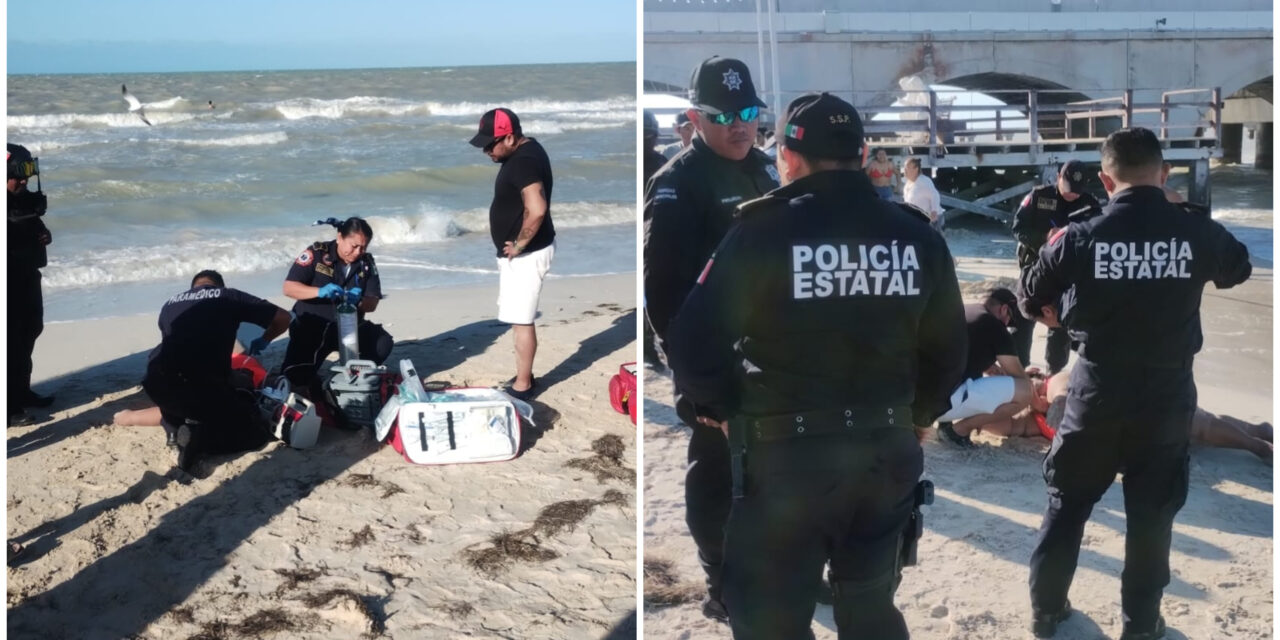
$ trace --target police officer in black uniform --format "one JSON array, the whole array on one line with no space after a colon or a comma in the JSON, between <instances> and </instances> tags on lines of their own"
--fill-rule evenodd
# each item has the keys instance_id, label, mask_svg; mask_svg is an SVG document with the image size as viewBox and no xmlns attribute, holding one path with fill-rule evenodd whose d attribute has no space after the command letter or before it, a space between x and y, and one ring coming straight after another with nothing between
<instances>
[{"instance_id":1,"label":"police officer in black uniform","mask_svg":"<svg viewBox=\"0 0 1280 640\"><path fill-rule=\"evenodd\" d=\"M1022 201L1015 213L1012 229L1018 243L1016 251L1020 269L1024 271L1036 261L1040 249L1053 230L1066 227L1072 221L1082 221L1099 213L1099 202L1085 190L1086 180L1085 165L1077 160L1071 160L1062 165L1056 184L1041 186L1031 191ZM1068 362L1071 343L1067 331L1060 329L1049 329L1045 355L1050 374L1060 372ZM1018 317L1014 326L1013 336L1019 357L1024 367L1029 365L1031 345L1035 322L1026 318Z\"/></svg>"},{"instance_id":2,"label":"police officer in black uniform","mask_svg":"<svg viewBox=\"0 0 1280 640\"><path fill-rule=\"evenodd\" d=\"M1076 565L1084 527L1093 506L1112 483L1117 472L1123 472L1127 526L1125 568L1122 576L1123 640L1149 640L1164 637L1165 624L1159 613L1163 587L1168 583L1172 521L1187 497L1189 435L1197 398L1191 364L1203 341L1198 308L1207 281L1225 289L1246 280L1251 272L1247 249L1201 208L1168 203L1161 187L1166 176L1159 139L1149 130L1136 127L1111 134L1102 146L1102 181L1111 198L1102 215L1055 232L1040 252L1039 260L1021 274L1019 299L1026 316L1038 315L1034 307L1074 289L1072 309L1066 320L1072 339L1080 342L1078 361L1072 372L1065 416L1043 465L1050 499L1031 560L1030 583L1035 635L1048 638L1071 612L1067 597Z\"/></svg>"},{"instance_id":3,"label":"police officer in black uniform","mask_svg":"<svg viewBox=\"0 0 1280 640\"><path fill-rule=\"evenodd\" d=\"M692 71L689 95L694 108L687 112L698 132L689 145L655 174L647 185L645 199L644 291L647 317L661 344L665 342L667 327L697 279L700 270L729 228L736 206L778 187L777 170L765 154L754 147L759 111L765 104L756 94L747 65L736 59L711 57ZM691 427L686 484L686 520L699 551L699 558L706 571L709 597L702 610L709 617L723 620L727 618L720 600L719 578L724 524L730 508L730 481L727 443L721 430L698 425L699 410L680 394L681 382L677 377L675 405L680 419Z\"/></svg>"},{"instance_id":4,"label":"police officer in black uniform","mask_svg":"<svg viewBox=\"0 0 1280 640\"><path fill-rule=\"evenodd\" d=\"M158 322L163 341L150 353L143 388L160 409L164 428L178 448L178 467L187 472L201 476L197 464L204 455L230 453L258 448L271 439L271 434L257 408L253 389L234 385L229 357L241 323L251 323L266 328L261 341L268 342L284 332L290 322L289 313L266 301L239 290L226 287L221 275L214 271L202 271L194 277L190 289L171 298L162 307Z\"/></svg>"},{"instance_id":5,"label":"police officer in black uniform","mask_svg":"<svg viewBox=\"0 0 1280 640\"><path fill-rule=\"evenodd\" d=\"M293 306L294 319L289 328L289 342L281 371L296 389L304 389L314 401L322 398L320 379L317 374L319 367L339 346L336 305L344 300L356 305L359 318L358 335L361 358L381 364L389 357L394 340L381 326L364 319L365 314L376 310L382 296L379 273L372 255L366 252L374 232L363 218L351 217L342 222L332 218L323 221L337 228L337 239L326 242L316 242L299 255L291 267L284 284L283 294L298 301Z\"/></svg>"},{"instance_id":6,"label":"police officer in black uniform","mask_svg":"<svg viewBox=\"0 0 1280 640\"><path fill-rule=\"evenodd\" d=\"M842 638L907 639L905 621L893 604L903 559L913 554L918 481L923 468L922 451L912 427L928 425L949 407L949 395L963 377L967 342L964 310L952 259L944 240L920 210L880 199L861 168L862 119L850 104L826 93L802 96L791 103L779 128L779 169L786 185L740 207L738 223L727 233L669 330L670 365L686 396L708 415L726 417L732 457L733 503L725 534L723 586L734 638L807 638L825 562L830 562L836 621Z\"/></svg>"},{"instance_id":7,"label":"police officer in black uniform","mask_svg":"<svg viewBox=\"0 0 1280 640\"><path fill-rule=\"evenodd\" d=\"M35 418L25 412L23 408L51 406L55 398L37 394L30 387L33 351L36 340L43 330L43 307L40 269L47 265L47 247L51 242L51 234L41 219L47 208L47 198L41 190L29 191L28 180L39 175L38 161L24 146L7 143L8 185L7 211L8 257L8 346L9 350L7 396L9 426L23 426L36 423Z\"/></svg>"}]
</instances>

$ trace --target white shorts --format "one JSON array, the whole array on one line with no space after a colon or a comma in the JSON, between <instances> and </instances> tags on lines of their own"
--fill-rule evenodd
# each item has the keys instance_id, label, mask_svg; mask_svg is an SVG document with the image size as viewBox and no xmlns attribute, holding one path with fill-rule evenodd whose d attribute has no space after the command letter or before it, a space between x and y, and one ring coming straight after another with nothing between
<instances>
[{"instance_id":1,"label":"white shorts","mask_svg":"<svg viewBox=\"0 0 1280 640\"><path fill-rule=\"evenodd\" d=\"M554 240L551 245L533 252L519 255L513 259L503 257L497 259L500 278L500 286L498 302L498 320L504 323L522 325L532 324L537 314L538 303L543 281L549 271L554 255L555 245Z\"/></svg>"},{"instance_id":2,"label":"white shorts","mask_svg":"<svg viewBox=\"0 0 1280 640\"><path fill-rule=\"evenodd\" d=\"M1016 390L1014 378L1009 376L987 376L977 379L968 379L955 390L951 397L951 409L937 420L941 422L952 422L978 415L992 413L1000 406L1013 400Z\"/></svg>"}]
</instances>

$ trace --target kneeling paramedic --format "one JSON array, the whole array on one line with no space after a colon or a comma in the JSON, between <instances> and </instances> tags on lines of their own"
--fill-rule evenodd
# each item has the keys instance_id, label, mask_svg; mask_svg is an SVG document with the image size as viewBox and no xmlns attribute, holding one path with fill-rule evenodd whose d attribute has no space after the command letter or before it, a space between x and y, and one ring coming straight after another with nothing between
<instances>
[{"instance_id":1,"label":"kneeling paramedic","mask_svg":"<svg viewBox=\"0 0 1280 640\"><path fill-rule=\"evenodd\" d=\"M283 287L283 294L296 300L293 309L295 318L289 328L289 342L281 370L296 390L304 390L313 401L323 399L318 371L325 359L339 348L336 304L345 300L356 306L359 319L357 331L361 358L380 365L387 360L393 347L393 339L383 327L365 319L365 314L376 310L382 297L380 279L373 256L368 251L374 232L363 218L352 217L342 221L330 218L322 222L337 228L336 240L316 242L300 254L291 267Z\"/></svg>"},{"instance_id":2,"label":"kneeling paramedic","mask_svg":"<svg viewBox=\"0 0 1280 640\"><path fill-rule=\"evenodd\" d=\"M227 354L231 352L241 323L251 323L265 328L265 334L254 342L259 349L284 332L289 324L289 313L271 303L236 289L226 287L220 274L215 271L202 271L195 276L189 290L171 297L162 307L158 322L163 341L150 353L143 389L160 409L162 425L178 446L178 467L192 474L202 455L240 452L260 447L273 438L257 408L253 387L244 388L233 384L231 362Z\"/></svg>"},{"instance_id":3,"label":"kneeling paramedic","mask_svg":"<svg viewBox=\"0 0 1280 640\"><path fill-rule=\"evenodd\" d=\"M733 503L726 531L722 581L731 627L737 640L808 638L824 564L830 561L836 623L841 638L907 639L907 626L892 601L904 562L912 560L920 526L918 503L926 502L922 454L912 426L927 425L948 408L950 391L960 382L965 365L966 333L963 307L952 259L943 239L920 210L880 199L858 163L863 142L861 118L850 104L826 93L805 95L790 104L780 127L778 165L785 186L738 208L739 219L724 238L670 328L670 364L677 380L695 403L726 416L733 471Z\"/></svg>"}]
</instances>

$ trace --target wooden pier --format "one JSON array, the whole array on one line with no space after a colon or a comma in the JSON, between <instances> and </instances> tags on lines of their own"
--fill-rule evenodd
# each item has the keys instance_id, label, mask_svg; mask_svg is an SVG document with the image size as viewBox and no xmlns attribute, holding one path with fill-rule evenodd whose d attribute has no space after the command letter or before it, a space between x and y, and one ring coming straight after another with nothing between
<instances>
[{"instance_id":1,"label":"wooden pier","mask_svg":"<svg viewBox=\"0 0 1280 640\"><path fill-rule=\"evenodd\" d=\"M1176 167L1187 167L1190 173L1188 201L1210 204L1209 160L1222 157L1222 97L1220 88L1171 91L1161 93L1159 102L1136 103L1133 90L1119 91L1110 96L1084 101L1078 92L1050 89L959 91L920 90L858 95L842 92L836 94L854 104L863 118L866 141L871 150L884 149L900 168L907 157L919 157L924 170L932 170L947 218L976 213L1008 224L1016 199L1039 185L1052 183L1062 163L1075 159L1096 167L1100 164L1100 146L1110 132L1131 126L1149 127L1160 139L1165 160ZM954 105L958 95L976 93L993 97L1006 105ZM649 87L652 93L676 93L675 87ZM1102 196L1098 178L1089 176L1090 182Z\"/></svg>"}]
</instances>

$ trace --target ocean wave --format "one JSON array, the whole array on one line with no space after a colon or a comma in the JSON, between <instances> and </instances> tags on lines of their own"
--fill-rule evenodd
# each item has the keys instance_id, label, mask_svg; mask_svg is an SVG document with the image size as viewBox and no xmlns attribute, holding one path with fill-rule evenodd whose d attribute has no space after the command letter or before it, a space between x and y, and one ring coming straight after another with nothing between
<instances>
[{"instance_id":1,"label":"ocean wave","mask_svg":"<svg viewBox=\"0 0 1280 640\"><path fill-rule=\"evenodd\" d=\"M415 115L426 115L430 113L428 104L407 101L391 98L357 96L352 98L334 99L297 98L270 104L269 108L274 110L287 120L297 120L307 118L337 119L357 115L381 115L392 116Z\"/></svg>"},{"instance_id":2,"label":"ocean wave","mask_svg":"<svg viewBox=\"0 0 1280 640\"><path fill-rule=\"evenodd\" d=\"M1265 228L1269 229L1273 227L1273 210L1254 208L1213 208L1210 215L1216 221L1244 226Z\"/></svg>"},{"instance_id":3,"label":"ocean wave","mask_svg":"<svg viewBox=\"0 0 1280 640\"><path fill-rule=\"evenodd\" d=\"M253 134L247 134L223 138L201 139L177 139L169 141L175 144L186 146L207 147L233 147L256 146L280 144L288 140L287 134L281 130L267 133Z\"/></svg>"},{"instance_id":4,"label":"ocean wave","mask_svg":"<svg viewBox=\"0 0 1280 640\"><path fill-rule=\"evenodd\" d=\"M566 113L573 114L596 113L612 113L634 119L635 99L631 96L618 96L610 99L583 101L570 101L539 99L530 99L496 103L459 102L455 103L428 102L431 114L443 116L479 116L490 109L500 106L508 108L522 117L527 114Z\"/></svg>"},{"instance_id":5,"label":"ocean wave","mask_svg":"<svg viewBox=\"0 0 1280 640\"><path fill-rule=\"evenodd\" d=\"M395 245L445 241L468 233L489 233L489 212L486 207L461 211L447 212L425 207L416 214L393 216L373 216L368 219L378 243ZM553 203L551 209L553 222L557 229L603 226L619 224L634 224L636 219L635 207L629 205L589 202L572 202L559 204Z\"/></svg>"},{"instance_id":6,"label":"ocean wave","mask_svg":"<svg viewBox=\"0 0 1280 640\"><path fill-rule=\"evenodd\" d=\"M218 232L207 228L167 232L168 241L145 246L130 246L69 255L52 255L42 282L50 289L58 289L186 278L203 269L214 269L227 274L249 273L285 269L301 250L319 238L329 236L331 229L299 225L295 227L263 229L209 237ZM488 233L488 209L445 211L424 206L421 210L410 214L367 217L374 232L373 252L378 255L380 246L397 247L449 241L470 233ZM552 216L558 229L635 223L635 208L631 205L585 202L552 204ZM392 257L384 266L488 274L489 270ZM149 185L109 180L112 189L123 193L147 190Z\"/></svg>"},{"instance_id":7,"label":"ocean wave","mask_svg":"<svg viewBox=\"0 0 1280 640\"><path fill-rule=\"evenodd\" d=\"M137 114L125 112L119 113L91 114L72 113L68 114L53 114L10 116L7 119L9 129L48 129L59 128L140 127L144 128L148 126ZM196 118L196 114L176 112L147 113L148 120L155 125L162 125L187 122Z\"/></svg>"}]
</instances>

